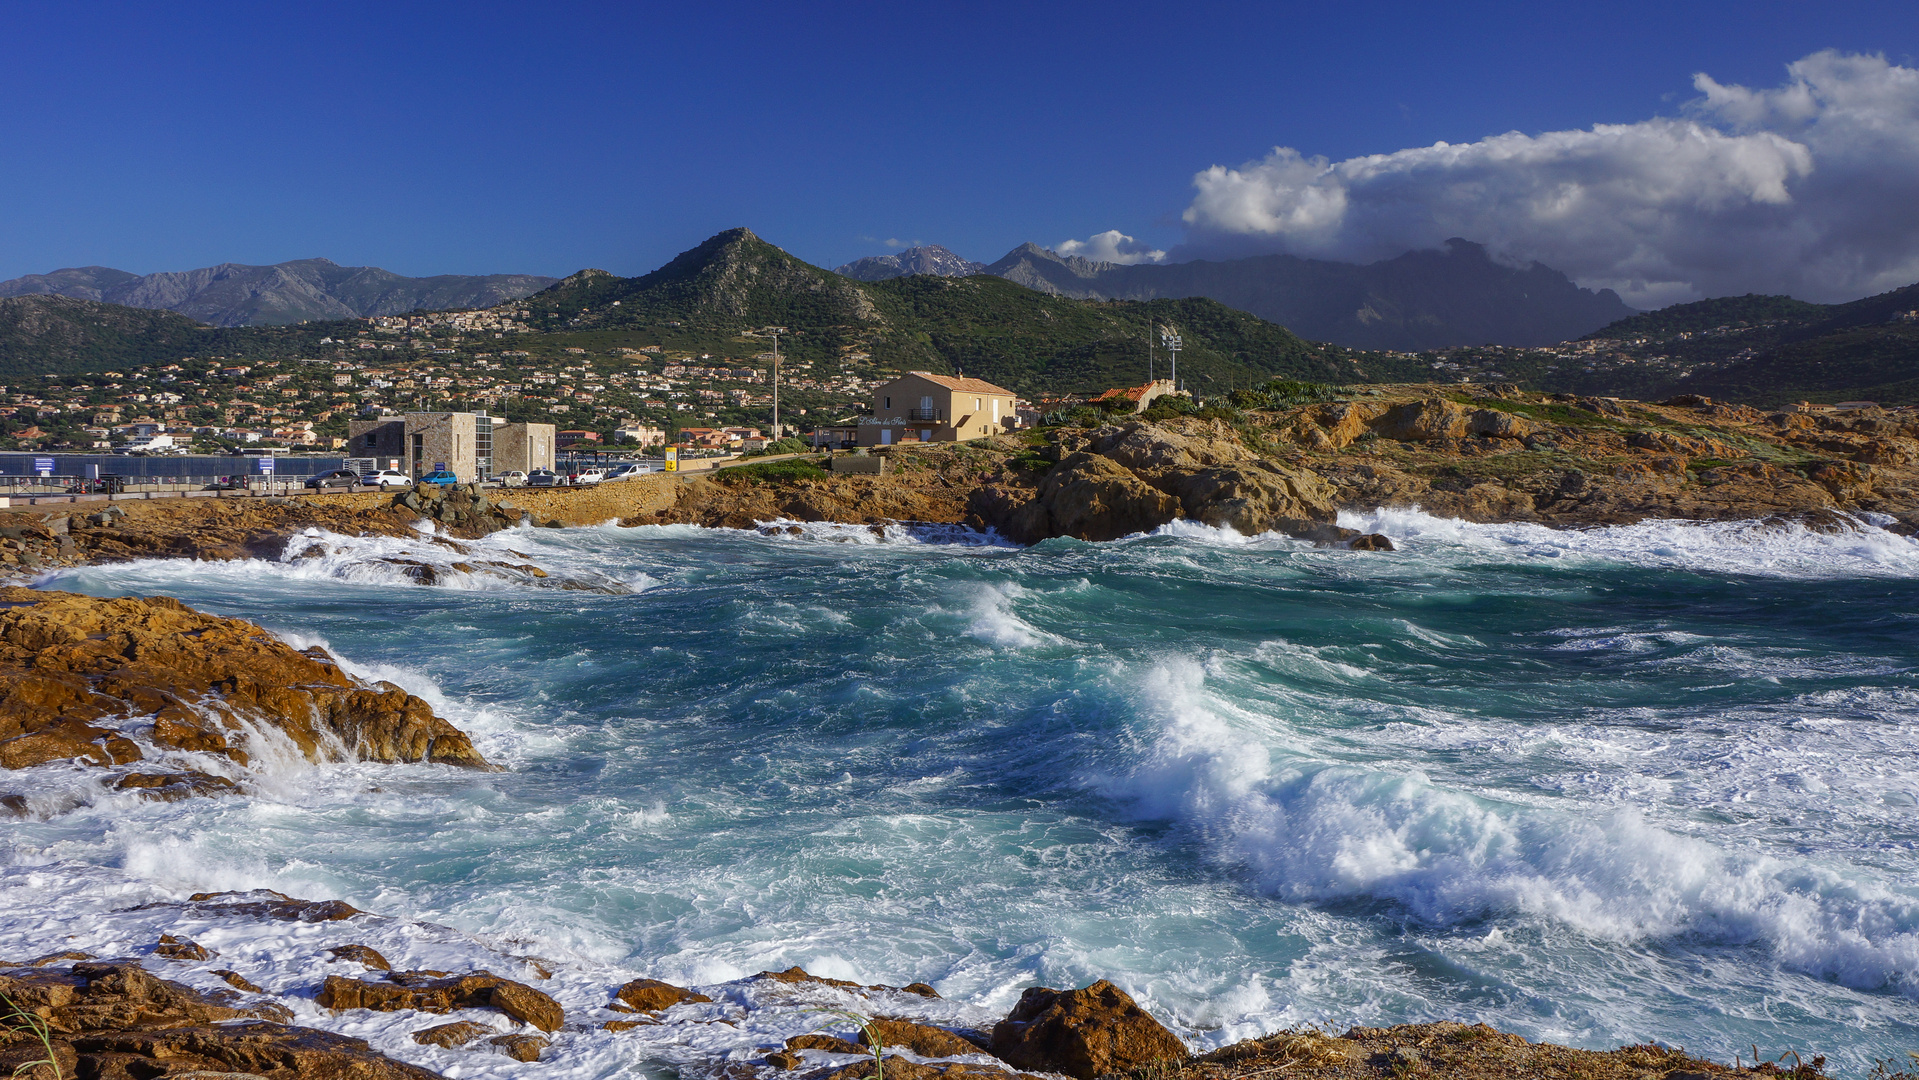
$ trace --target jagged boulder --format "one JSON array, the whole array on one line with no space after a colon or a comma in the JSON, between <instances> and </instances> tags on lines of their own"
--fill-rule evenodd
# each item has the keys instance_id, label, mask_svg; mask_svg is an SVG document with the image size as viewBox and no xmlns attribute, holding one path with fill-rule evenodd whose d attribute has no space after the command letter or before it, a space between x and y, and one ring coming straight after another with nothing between
<instances>
[{"instance_id":1,"label":"jagged boulder","mask_svg":"<svg viewBox=\"0 0 1919 1080\"><path fill-rule=\"evenodd\" d=\"M1060 1073L1084 1080L1160 1062L1185 1060L1190 1053L1182 1042L1136 1004L1128 994L1104 979L1082 989L1063 991L1042 987L1028 988L1008 1016L993 1028L992 1053L1015 1068Z\"/></svg>"},{"instance_id":2,"label":"jagged boulder","mask_svg":"<svg viewBox=\"0 0 1919 1080\"><path fill-rule=\"evenodd\" d=\"M155 977L134 963L77 963L65 968L0 968L0 996L49 1023L54 1057L61 1076L112 1077L247 1075L276 1080L311 1077L320 1080L433 1080L438 1074L386 1058L371 1049L365 1041L286 1024L292 1013L276 1003L264 1002L250 1008L230 1007L179 983ZM39 1041L18 1030L0 1034L0 1067L9 1073L26 1062L47 1056Z\"/></svg>"},{"instance_id":3,"label":"jagged boulder","mask_svg":"<svg viewBox=\"0 0 1919 1080\"><path fill-rule=\"evenodd\" d=\"M146 729L129 729L162 749L206 753L247 765L249 729L262 726L282 731L312 761L332 760L341 753L377 762L428 762L489 768L466 735L434 714L426 702L389 683L365 684L348 675L321 649L296 650L254 624L202 614L168 597L104 599L10 587L0 590L0 765L13 769L65 758L111 767L142 760L140 747L114 729L144 721ZM129 781L129 786L175 788L174 780Z\"/></svg>"},{"instance_id":4,"label":"jagged boulder","mask_svg":"<svg viewBox=\"0 0 1919 1080\"><path fill-rule=\"evenodd\" d=\"M1295 420L1290 433L1294 440L1309 449L1318 451L1337 450L1349 445L1369 429L1369 424L1386 412L1384 406L1362 402L1337 402L1308 408Z\"/></svg>"},{"instance_id":5,"label":"jagged boulder","mask_svg":"<svg viewBox=\"0 0 1919 1080\"><path fill-rule=\"evenodd\" d=\"M876 1037L885 1048L903 1048L921 1056L932 1058L951 1057L985 1053L986 1049L959 1035L944 1029L910 1021L880 1018L869 1021L859 1032L858 1041L862 1047L871 1047Z\"/></svg>"},{"instance_id":6,"label":"jagged boulder","mask_svg":"<svg viewBox=\"0 0 1919 1080\"><path fill-rule=\"evenodd\" d=\"M1276 530L1298 536L1330 521L1336 514L1330 486L1312 474L1263 463L1248 467L1210 468L1178 478L1177 490L1185 516L1216 527L1229 527L1247 536Z\"/></svg>"},{"instance_id":7,"label":"jagged boulder","mask_svg":"<svg viewBox=\"0 0 1919 1080\"><path fill-rule=\"evenodd\" d=\"M464 1008L493 1008L548 1032L558 1030L565 1022L562 1007L551 997L529 986L484 972L455 976L418 972L393 972L380 982L328 975L315 1001L322 1007L335 1010L366 1009L377 1011L412 1010L433 1013L445 1013Z\"/></svg>"},{"instance_id":8,"label":"jagged boulder","mask_svg":"<svg viewBox=\"0 0 1919 1080\"><path fill-rule=\"evenodd\" d=\"M1400 405L1383 414L1371 425L1381 436L1399 441L1433 441L1462 438L1468 434L1470 423L1468 410L1456 403L1439 398L1429 398L1424 400Z\"/></svg>"},{"instance_id":9,"label":"jagged boulder","mask_svg":"<svg viewBox=\"0 0 1919 1080\"><path fill-rule=\"evenodd\" d=\"M703 1003L713 1001L708 996L658 980L641 978L633 980L621 986L613 993L616 999L632 1009L643 1012L660 1011L681 1003Z\"/></svg>"},{"instance_id":10,"label":"jagged boulder","mask_svg":"<svg viewBox=\"0 0 1919 1080\"><path fill-rule=\"evenodd\" d=\"M1496 409L1479 409L1473 411L1468 418L1468 429L1471 434L1488 438L1523 440L1536 435L1547 429L1522 416Z\"/></svg>"},{"instance_id":11,"label":"jagged boulder","mask_svg":"<svg viewBox=\"0 0 1919 1080\"><path fill-rule=\"evenodd\" d=\"M450 485L421 485L406 490L394 496L391 505L395 508L422 515L458 535L470 537L482 536L519 525L521 511L494 504L475 484Z\"/></svg>"},{"instance_id":12,"label":"jagged boulder","mask_svg":"<svg viewBox=\"0 0 1919 1080\"><path fill-rule=\"evenodd\" d=\"M1043 481L1035 498L1014 512L1006 532L1018 540L1029 543L1055 536L1068 536L1091 541L1105 541L1156 528L1180 516L1180 500L1146 482L1115 460L1082 450L1067 457Z\"/></svg>"}]
</instances>

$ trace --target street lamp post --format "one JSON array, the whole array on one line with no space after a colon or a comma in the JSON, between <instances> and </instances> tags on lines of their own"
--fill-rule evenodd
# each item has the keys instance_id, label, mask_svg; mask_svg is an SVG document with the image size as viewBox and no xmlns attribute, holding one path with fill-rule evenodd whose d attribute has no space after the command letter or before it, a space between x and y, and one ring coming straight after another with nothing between
<instances>
[{"instance_id":1,"label":"street lamp post","mask_svg":"<svg viewBox=\"0 0 1919 1080\"><path fill-rule=\"evenodd\" d=\"M770 326L761 329L760 334L772 337L773 342L772 377L772 441L777 442L781 436L779 418L779 363L778 340L780 334L787 332L787 328L782 326Z\"/></svg>"},{"instance_id":2,"label":"street lamp post","mask_svg":"<svg viewBox=\"0 0 1919 1080\"><path fill-rule=\"evenodd\" d=\"M1177 353L1182 347L1182 338L1169 327L1162 332L1162 341L1171 358L1171 379L1177 392L1179 386L1177 376Z\"/></svg>"}]
</instances>

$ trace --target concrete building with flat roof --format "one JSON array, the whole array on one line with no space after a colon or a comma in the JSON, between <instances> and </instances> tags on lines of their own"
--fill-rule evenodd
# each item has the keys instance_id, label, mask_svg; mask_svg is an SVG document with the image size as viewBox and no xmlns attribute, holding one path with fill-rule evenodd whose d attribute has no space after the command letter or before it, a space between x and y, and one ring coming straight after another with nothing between
<instances>
[{"instance_id":1,"label":"concrete building with flat roof","mask_svg":"<svg viewBox=\"0 0 1919 1080\"><path fill-rule=\"evenodd\" d=\"M499 472L553 467L554 427L549 424L508 424L483 413L443 412L413 412L394 417L350 421L346 452L351 457L401 461L400 470L416 478L441 468L452 472L464 483L487 479Z\"/></svg>"}]
</instances>

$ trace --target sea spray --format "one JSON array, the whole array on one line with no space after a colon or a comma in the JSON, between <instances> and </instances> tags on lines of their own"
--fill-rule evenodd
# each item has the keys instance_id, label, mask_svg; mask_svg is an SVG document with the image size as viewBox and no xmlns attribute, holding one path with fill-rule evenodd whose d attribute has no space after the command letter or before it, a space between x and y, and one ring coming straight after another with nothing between
<instances>
[{"instance_id":1,"label":"sea spray","mask_svg":"<svg viewBox=\"0 0 1919 1080\"><path fill-rule=\"evenodd\" d=\"M1354 552L1184 525L1106 545L1057 540L1026 550L843 528L728 532L672 527L512 530L470 543L496 557L646 586L629 595L437 586L286 562L129 564L64 572L47 583L97 593L165 593L329 647L351 671L398 681L473 733L507 774L348 764L295 772L265 797L158 804L125 797L18 822L8 833L0 956L49 952L111 893L120 907L192 891L260 887L343 899L391 918L366 932L401 962L444 969L533 954L556 962L569 1003L638 975L706 985L796 963L867 982L930 981L978 1023L1005 1011L1023 988L1113 978L1198 1047L1294 1025L1478 1019L1533 1037L1598 1047L1658 1038L1727 1059L1753 1043L1818 1048L1851 1071L1917 1044L1913 816L1919 809L1919 565L1911 541L1868 525L1830 535L1782 525L1659 523L1567 533L1396 514L1349 519L1408 541L1399 553ZM561 1075L595 1075L677 1059L665 1045L595 1036L558 1051ZM270 966L283 944L273 927L233 925L220 944ZM159 924L101 922L101 948L134 947ZM425 537L396 543L449 564L458 557ZM407 1053L403 1031L364 1029Z\"/></svg>"}]
</instances>

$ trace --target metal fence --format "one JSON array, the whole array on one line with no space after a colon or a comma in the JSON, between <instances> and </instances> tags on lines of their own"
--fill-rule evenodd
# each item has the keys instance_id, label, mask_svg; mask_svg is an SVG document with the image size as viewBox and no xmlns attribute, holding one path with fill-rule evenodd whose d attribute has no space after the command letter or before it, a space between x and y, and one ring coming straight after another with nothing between
<instances>
[{"instance_id":1,"label":"metal fence","mask_svg":"<svg viewBox=\"0 0 1919 1080\"><path fill-rule=\"evenodd\" d=\"M137 483L185 483L197 477L204 484L214 477L236 475L267 476L261 467L268 455L127 455L0 452L0 480L41 476L83 479L120 476ZM271 464L272 476L302 479L342 468L346 459L340 455L272 455Z\"/></svg>"}]
</instances>

